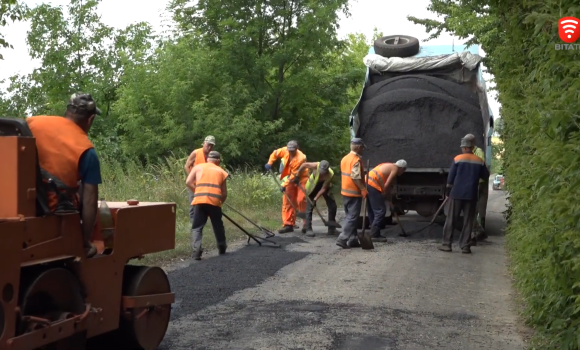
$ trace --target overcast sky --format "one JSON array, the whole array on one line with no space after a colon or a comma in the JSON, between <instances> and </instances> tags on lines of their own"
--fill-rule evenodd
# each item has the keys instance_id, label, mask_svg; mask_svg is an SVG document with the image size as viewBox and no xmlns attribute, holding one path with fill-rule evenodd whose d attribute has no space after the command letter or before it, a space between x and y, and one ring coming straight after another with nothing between
<instances>
[{"instance_id":1,"label":"overcast sky","mask_svg":"<svg viewBox=\"0 0 580 350\"><path fill-rule=\"evenodd\" d=\"M405 18L410 14L419 18L437 18L426 9L431 0L413 0L413 6L409 6L410 1L391 1L351 0L351 16L340 20L339 36L344 36L350 33L360 32L368 36L372 35L375 26L386 35L393 34L411 35L420 39L423 45L422 40L428 37L423 26L415 25ZM141 21L149 22L156 31L161 31L168 22L170 17L165 8L169 1L165 0L102 0L98 8L102 21L107 25L119 28L124 28L129 24ZM26 44L26 33L30 27L29 22L21 22L8 25L2 29L6 40L13 45L15 49L0 49L5 59L0 61L0 80L18 73L28 73L39 64L29 57ZM428 44L434 44L461 45L465 42L444 32L440 38L429 41ZM61 5L66 6L70 0L54 0L50 1L24 0L30 7L42 3L50 3L56 6ZM495 100L495 93L489 93L489 102L495 117L499 117L499 105ZM480 56L486 54L480 50ZM488 81L490 76L484 75Z\"/></svg>"}]
</instances>

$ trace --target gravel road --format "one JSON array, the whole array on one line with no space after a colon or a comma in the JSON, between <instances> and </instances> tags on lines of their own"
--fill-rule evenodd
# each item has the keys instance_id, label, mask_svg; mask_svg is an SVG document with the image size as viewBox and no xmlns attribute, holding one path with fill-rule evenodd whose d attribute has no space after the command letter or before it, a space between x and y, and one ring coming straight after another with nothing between
<instances>
[{"instance_id":1,"label":"gravel road","mask_svg":"<svg viewBox=\"0 0 580 350\"><path fill-rule=\"evenodd\" d=\"M202 262L189 261L172 269L168 274L176 296L171 323L160 350L231 350L334 349L338 350L411 349L477 349L512 350L525 348L513 304L510 280L506 272L502 212L505 206L504 192L490 190L487 219L489 240L472 248L473 254L465 255L455 246L452 254L437 251L442 229L435 225L430 232L407 238L398 237L399 226L389 226L383 233L392 238L390 243L376 243L373 252L359 249L342 250L334 244L335 237L326 236L324 226L315 226L315 232L322 233L314 238L305 238L298 232L276 239L283 245L282 249L241 245L231 248L226 256L204 255ZM426 219L409 214L402 217L405 230L412 231L424 226Z\"/></svg>"}]
</instances>

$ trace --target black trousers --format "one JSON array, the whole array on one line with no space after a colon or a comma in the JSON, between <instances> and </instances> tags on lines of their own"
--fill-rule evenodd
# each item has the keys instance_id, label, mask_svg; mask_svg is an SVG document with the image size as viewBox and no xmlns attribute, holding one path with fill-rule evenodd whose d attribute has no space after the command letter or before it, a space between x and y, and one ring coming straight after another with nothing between
<instances>
[{"instance_id":1,"label":"black trousers","mask_svg":"<svg viewBox=\"0 0 580 350\"><path fill-rule=\"evenodd\" d=\"M325 194L324 192L323 197L327 205L328 211L328 221L335 221L337 212L337 205L333 195L330 189ZM307 208L306 213L307 217L306 222L306 228L312 228L312 220L314 207L313 207L308 200L307 204ZM319 182L315 187L309 196L310 200L313 201L317 194L321 189L323 185L323 182Z\"/></svg>"},{"instance_id":2,"label":"black trousers","mask_svg":"<svg viewBox=\"0 0 580 350\"><path fill-rule=\"evenodd\" d=\"M193 221L191 235L191 244L194 251L201 249L202 239L202 231L209 217L211 221L216 240L218 246L225 246L226 244L225 229L223 224L221 207L208 204L198 204L194 206Z\"/></svg>"}]
</instances>

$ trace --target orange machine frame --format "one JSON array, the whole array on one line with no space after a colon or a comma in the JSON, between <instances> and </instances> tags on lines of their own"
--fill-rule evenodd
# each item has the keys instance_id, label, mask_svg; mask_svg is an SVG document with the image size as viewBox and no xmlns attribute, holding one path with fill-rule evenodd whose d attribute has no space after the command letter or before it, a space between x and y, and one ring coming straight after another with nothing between
<instances>
[{"instance_id":1,"label":"orange machine frame","mask_svg":"<svg viewBox=\"0 0 580 350\"><path fill-rule=\"evenodd\" d=\"M114 247L111 253L86 259L83 247L79 214L59 216L52 215L36 217L36 170L37 164L36 146L34 137L0 136L0 286L2 293L0 300L0 349L32 349L64 339L77 333L86 331L86 337L90 338L117 329L125 309L158 305L171 305L174 301L174 293L168 293L131 297L122 295L123 278L125 265L131 259L140 257L145 254L175 249L176 207L175 203L142 203L108 202L115 224ZM19 302L21 275L28 266L52 264L65 266L77 276L85 292L86 312L53 324L41 329L18 335L15 322L20 313Z\"/></svg>"}]
</instances>

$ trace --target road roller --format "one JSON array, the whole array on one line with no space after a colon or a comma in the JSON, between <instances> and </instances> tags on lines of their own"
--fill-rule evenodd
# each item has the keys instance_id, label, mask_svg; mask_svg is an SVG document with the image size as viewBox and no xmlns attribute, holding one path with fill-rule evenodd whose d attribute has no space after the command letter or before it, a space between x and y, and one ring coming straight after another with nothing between
<instances>
[{"instance_id":1,"label":"road roller","mask_svg":"<svg viewBox=\"0 0 580 350\"><path fill-rule=\"evenodd\" d=\"M29 350L33 349L74 350L90 349L92 343L99 343L98 349L135 349L154 350L161 342L167 329L175 297L166 274L161 267L130 265L147 254L173 249L175 245L176 203L157 203L128 200L124 202L101 202L97 223L92 239L99 253L88 259L84 252L80 217L79 213L53 215L48 210L46 193L38 161L35 140L25 120L0 117L0 349Z\"/></svg>"}]
</instances>

